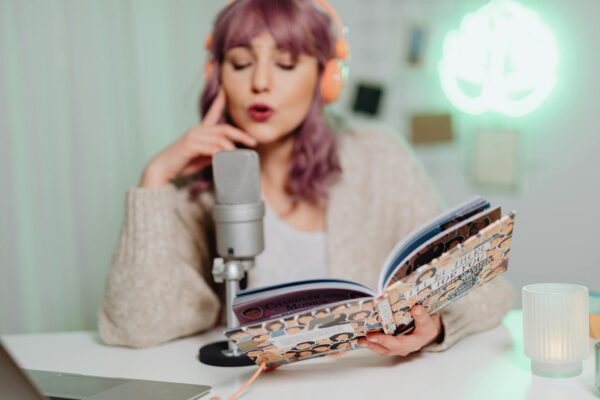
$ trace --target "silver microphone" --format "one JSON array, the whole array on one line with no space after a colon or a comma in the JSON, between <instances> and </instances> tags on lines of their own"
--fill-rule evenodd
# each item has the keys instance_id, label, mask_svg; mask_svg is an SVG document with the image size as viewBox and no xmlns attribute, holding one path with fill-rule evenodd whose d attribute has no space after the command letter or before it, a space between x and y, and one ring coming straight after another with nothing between
<instances>
[{"instance_id":1,"label":"silver microphone","mask_svg":"<svg viewBox=\"0 0 600 400\"><path fill-rule=\"evenodd\" d=\"M229 259L234 258L239 259L254 258L264 250L263 220L265 209L260 193L259 160L257 153L251 150L239 150L220 152L213 157L213 178L216 199L213 211L213 215L216 226L217 252L222 258Z\"/></svg>"},{"instance_id":2,"label":"silver microphone","mask_svg":"<svg viewBox=\"0 0 600 400\"><path fill-rule=\"evenodd\" d=\"M260 195L259 160L257 153L251 150L240 150L220 152L213 156L213 181L215 189L215 202L213 213L216 229L217 253L223 258L215 258L213 262L213 277L217 283L225 282L226 292L226 307L228 328L233 328L240 325L233 311L233 302L239 287L239 283L244 277L246 272L254 266L254 258L260 254L264 248L263 219L265 211L265 207ZM240 353L233 341L227 343L228 348L222 353L227 357L239 357Z\"/></svg>"},{"instance_id":3,"label":"silver microphone","mask_svg":"<svg viewBox=\"0 0 600 400\"><path fill-rule=\"evenodd\" d=\"M239 323L233 311L233 301L239 288L239 283L244 277L246 272L254 266L254 258L264 250L263 218L266 209L260 195L259 168L259 159L257 153L251 150L237 150L216 153L213 157L212 164L215 193L215 203L212 211L216 229L217 252L220 257L214 258L212 274L216 283L225 282L226 315L228 328L235 328ZM234 341L223 341L205 345L200 349L199 358L205 364L219 366L238 366L253 365L254 361L240 352Z\"/></svg>"}]
</instances>

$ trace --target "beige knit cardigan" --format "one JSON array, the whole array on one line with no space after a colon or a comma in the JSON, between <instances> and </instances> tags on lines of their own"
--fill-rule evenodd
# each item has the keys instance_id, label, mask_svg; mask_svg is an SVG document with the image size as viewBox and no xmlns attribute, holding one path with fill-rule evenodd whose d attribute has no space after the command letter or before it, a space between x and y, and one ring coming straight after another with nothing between
<instances>
[{"instance_id":1,"label":"beige knit cardigan","mask_svg":"<svg viewBox=\"0 0 600 400\"><path fill-rule=\"evenodd\" d=\"M212 194L205 191L197 201L189 201L186 189L170 185L163 188L131 188L127 194L125 216L120 238L108 276L105 295L99 316L99 329L102 340L108 344L141 347L151 346L212 328L219 319L222 289L214 284L210 272L214 255L214 229L211 216ZM356 280L376 289L380 268L388 253L402 237L440 212L440 203L406 144L379 128L372 127L345 131L338 135L339 155L343 171L340 180L332 186L326 212L327 264L329 276ZM464 336L496 326L512 305L512 288L503 277L499 277L472 292L441 311L445 334L443 342L431 345L423 350L442 351Z\"/></svg>"}]
</instances>

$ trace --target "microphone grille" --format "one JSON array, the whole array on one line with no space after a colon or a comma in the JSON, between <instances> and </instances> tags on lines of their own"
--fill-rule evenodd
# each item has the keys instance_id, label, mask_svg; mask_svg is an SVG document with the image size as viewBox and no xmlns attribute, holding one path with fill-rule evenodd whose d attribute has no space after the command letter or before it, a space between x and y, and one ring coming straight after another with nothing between
<instances>
[{"instance_id":1,"label":"microphone grille","mask_svg":"<svg viewBox=\"0 0 600 400\"><path fill-rule=\"evenodd\" d=\"M216 203L229 205L253 203L257 203L261 201L260 191L259 162L258 154L254 150L241 149L236 150L218 152L213 157L213 179L216 197Z\"/></svg>"}]
</instances>

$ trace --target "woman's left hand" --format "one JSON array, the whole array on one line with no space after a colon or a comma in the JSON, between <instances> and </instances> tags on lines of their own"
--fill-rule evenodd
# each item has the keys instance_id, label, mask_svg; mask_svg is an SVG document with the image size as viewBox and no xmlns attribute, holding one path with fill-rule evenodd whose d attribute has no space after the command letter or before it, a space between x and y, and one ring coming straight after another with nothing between
<instances>
[{"instance_id":1,"label":"woman's left hand","mask_svg":"<svg viewBox=\"0 0 600 400\"><path fill-rule=\"evenodd\" d=\"M438 339L443 329L440 314L429 315L424 307L420 305L416 305L412 307L411 312L415 322L415 328L411 334L394 336L381 333L374 333L368 334L366 339L362 338L358 340L359 345L368 347L371 350L381 355L390 355L405 356L409 354L420 350Z\"/></svg>"}]
</instances>

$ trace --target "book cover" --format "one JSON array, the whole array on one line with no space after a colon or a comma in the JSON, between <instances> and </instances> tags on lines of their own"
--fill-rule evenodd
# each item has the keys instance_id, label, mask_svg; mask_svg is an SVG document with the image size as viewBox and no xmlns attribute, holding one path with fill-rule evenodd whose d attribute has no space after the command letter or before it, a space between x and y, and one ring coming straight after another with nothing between
<instances>
[{"instance_id":1,"label":"book cover","mask_svg":"<svg viewBox=\"0 0 600 400\"><path fill-rule=\"evenodd\" d=\"M266 362L268 366L276 366L358 348L357 339L372 331L383 331L389 334L401 334L409 332L413 326L409 310L414 304L421 304L431 313L439 311L476 287L486 283L507 269L514 222L514 213L500 218L500 208L493 208L472 216L466 220L456 224L423 243L405 260L397 266L396 272L405 265L416 265L413 261L424 254L437 254L430 250L440 243L444 244L443 251L399 278L394 274L380 294L376 295L363 285L352 286L352 282L344 281L357 291L350 290L345 293L330 282L317 289L316 304L311 304L306 296L316 296L310 289L311 284L301 286L302 290L294 292L294 286L281 285L274 290L279 296L269 296L270 290L254 293L255 298L251 301L242 302L238 312L254 308L254 321L227 331L226 336L235 343L242 352L258 363ZM277 311L267 312L267 304L274 301L278 304ZM304 306L288 308L288 304L294 304L296 298ZM329 292L328 285L334 286ZM334 295L327 297L327 292Z\"/></svg>"}]
</instances>

